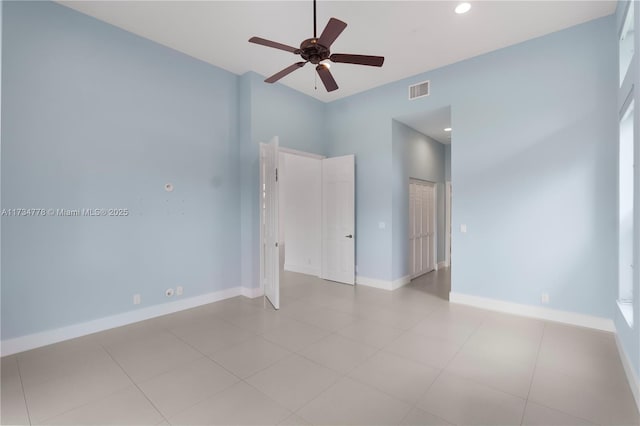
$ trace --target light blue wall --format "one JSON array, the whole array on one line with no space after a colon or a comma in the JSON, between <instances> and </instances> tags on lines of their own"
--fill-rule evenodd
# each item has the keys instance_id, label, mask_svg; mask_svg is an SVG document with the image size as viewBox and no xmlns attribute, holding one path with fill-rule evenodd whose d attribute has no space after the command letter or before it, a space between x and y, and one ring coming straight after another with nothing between
<instances>
[{"instance_id":1,"label":"light blue wall","mask_svg":"<svg viewBox=\"0 0 640 426\"><path fill-rule=\"evenodd\" d=\"M615 204L615 145L611 135L616 135L616 61L615 19L610 16L339 100L328 104L329 154L356 153L357 262L360 275L381 279L397 279L401 274L392 267L393 234L403 229L377 229L378 221L389 222L399 198L391 192L403 174L392 145L391 118L451 105L455 138L452 144L453 222L453 291L538 306L542 292L549 292L552 308L612 318L613 301L615 289L610 282L616 267L615 211L609 207ZM412 102L406 99L407 85L430 79L432 95ZM468 224L468 234L458 233L460 223Z\"/></svg>"},{"instance_id":2,"label":"light blue wall","mask_svg":"<svg viewBox=\"0 0 640 426\"><path fill-rule=\"evenodd\" d=\"M132 294L142 294L142 307L168 302L163 289L183 285L186 298L240 285L239 242L240 189L238 167L237 76L63 7L49 2L4 2L2 66L2 208L129 208L129 217L2 217L2 340L133 310ZM171 181L176 191L167 194L162 186Z\"/></svg>"},{"instance_id":3,"label":"light blue wall","mask_svg":"<svg viewBox=\"0 0 640 426\"><path fill-rule=\"evenodd\" d=\"M393 196L393 276L406 276L410 274L409 263L409 246L408 242L409 230L409 179L413 178L436 183L437 199L437 208L436 212L437 224L437 261L444 261L444 192L445 170L445 146L433 139L393 119L392 123L393 165L401 171L394 179Z\"/></svg>"},{"instance_id":4,"label":"light blue wall","mask_svg":"<svg viewBox=\"0 0 640 426\"><path fill-rule=\"evenodd\" d=\"M633 95L635 100L634 144L635 148L635 163L640 165L640 115L640 79L639 72L640 68L638 51L640 47L640 2L635 1L635 54L623 85L618 91L617 106L613 111L623 114L624 103L633 87L635 87ZM614 320L620 340L627 356L635 368L636 376L640 378L640 268L635 268L634 281L634 328L630 327L620 312L616 307ZM635 231L635 242L634 265L640 265L640 227L636 224L640 224L640 171L636 168L634 193ZM617 33L618 36L620 32L629 1L619 1L617 7L615 16ZM615 307L617 292L611 302ZM617 278L613 283L617 289ZM614 64L618 64L617 56ZM619 146L616 139L615 147ZM618 47L616 43L616 52L618 52ZM617 270L614 276L617 277ZM616 244L616 254L618 248Z\"/></svg>"},{"instance_id":5,"label":"light blue wall","mask_svg":"<svg viewBox=\"0 0 640 426\"><path fill-rule=\"evenodd\" d=\"M55 4L25 2L4 4L2 73L2 208L39 207L47 208L122 207L132 210L129 218L2 218L2 339L9 338L131 310L131 294L142 293L143 307L164 302L163 289L183 285L188 296L240 285L258 287L258 143L279 135L282 146L329 155L356 154L356 256L359 276L390 281L404 275L395 248L403 227L400 214L405 198L397 191L407 172L400 144L393 144L393 117L452 105L453 147L451 173L454 189L453 234L453 291L536 305L542 291L550 292L552 308L608 317L614 316L616 254L615 210L616 152L612 137L617 131L615 18L607 17L324 105L281 85L267 85L254 72L238 77ZM432 96L411 102L405 98L408 84L431 79ZM167 181L176 184L170 195L161 188ZM457 233L460 222L469 225L468 234Z\"/></svg>"},{"instance_id":6,"label":"light blue wall","mask_svg":"<svg viewBox=\"0 0 640 426\"><path fill-rule=\"evenodd\" d=\"M323 154L326 136L324 130L325 104L280 84L265 84L263 76L250 72L240 77L240 91L242 110L240 120L242 136L240 143L241 157L242 213L242 284L247 287L259 287L259 173L259 142L268 142L273 136L278 136L280 146L312 153Z\"/></svg>"}]
</instances>

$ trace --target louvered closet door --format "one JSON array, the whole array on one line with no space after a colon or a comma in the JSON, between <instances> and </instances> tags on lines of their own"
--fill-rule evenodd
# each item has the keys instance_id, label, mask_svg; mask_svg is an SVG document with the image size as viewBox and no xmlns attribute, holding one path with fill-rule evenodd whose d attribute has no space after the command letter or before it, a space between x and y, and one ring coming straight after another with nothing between
<instances>
[{"instance_id":1,"label":"louvered closet door","mask_svg":"<svg viewBox=\"0 0 640 426\"><path fill-rule=\"evenodd\" d=\"M417 196L416 191L416 184L410 184L409 192L410 196L409 209L409 259L410 275L413 276L416 274L417 270L416 255L415 257L417 240L416 227L416 200Z\"/></svg>"},{"instance_id":2,"label":"louvered closet door","mask_svg":"<svg viewBox=\"0 0 640 426\"><path fill-rule=\"evenodd\" d=\"M423 245L425 248L423 256L423 272L429 272L434 269L433 261L434 235L434 217L435 213L434 198L434 189L430 186L424 186L424 201L425 211L423 215Z\"/></svg>"},{"instance_id":3,"label":"louvered closet door","mask_svg":"<svg viewBox=\"0 0 640 426\"><path fill-rule=\"evenodd\" d=\"M414 220L415 226L415 245L414 251L415 265L414 276L419 275L422 269L422 211L423 213L422 204L422 194L421 189L419 185L415 185L416 198L415 199L415 216Z\"/></svg>"},{"instance_id":4,"label":"louvered closet door","mask_svg":"<svg viewBox=\"0 0 640 426\"><path fill-rule=\"evenodd\" d=\"M420 185L421 201L422 210L421 221L421 232L420 236L421 254L421 264L420 273L424 273L427 271L429 262L428 259L430 252L428 244L428 234L429 228L428 224L429 206L429 202L427 194L428 190L426 186Z\"/></svg>"},{"instance_id":5,"label":"louvered closet door","mask_svg":"<svg viewBox=\"0 0 640 426\"><path fill-rule=\"evenodd\" d=\"M410 263L410 272L412 277L416 277L434 269L434 243L435 233L434 228L435 214L434 189L433 184L418 182L411 182L409 190L410 196L409 211L409 239L410 251L409 255Z\"/></svg>"}]
</instances>

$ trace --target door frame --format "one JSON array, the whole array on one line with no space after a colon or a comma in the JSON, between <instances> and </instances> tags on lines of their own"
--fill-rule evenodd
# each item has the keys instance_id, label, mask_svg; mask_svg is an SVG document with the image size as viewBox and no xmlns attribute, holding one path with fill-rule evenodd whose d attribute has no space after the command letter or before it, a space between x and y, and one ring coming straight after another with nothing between
<instances>
[{"instance_id":1,"label":"door frame","mask_svg":"<svg viewBox=\"0 0 640 426\"><path fill-rule=\"evenodd\" d=\"M452 186L451 181L446 181L445 184L445 267L450 267L451 263L451 230L452 208Z\"/></svg>"},{"instance_id":2,"label":"door frame","mask_svg":"<svg viewBox=\"0 0 640 426\"><path fill-rule=\"evenodd\" d=\"M268 273L269 269L266 263L267 256L266 247L269 247L273 252L276 265L273 279L277 288L275 300L268 300L275 310L279 310L279 288L280 284L279 269L279 248L278 244L279 236L279 193L278 188L279 184L278 173L279 145L279 138L276 136L267 143L259 142L259 200L258 204L259 208L259 228L260 236L259 240L260 248L260 273L259 282L263 297L263 305L266 307L268 297L265 284L265 274ZM272 225L275 228L274 233L275 247L272 247L267 240L265 233L267 226L265 222L266 208L265 192L267 187L266 180L264 153L267 146L274 146L274 171L268 176L274 178L273 187L273 206L275 219Z\"/></svg>"},{"instance_id":3,"label":"door frame","mask_svg":"<svg viewBox=\"0 0 640 426\"><path fill-rule=\"evenodd\" d=\"M259 244L260 246L260 268L259 287L261 290L266 304L266 298L264 278L265 262L265 252L264 231L265 225L263 222L263 181L262 160L263 162L262 145L268 145L260 142L259 147L259 175L260 183L258 200L260 224L259 222L260 232ZM280 146L277 146L276 165L276 171L279 167L277 162L281 153L291 154L300 156L313 158L321 160L327 159L327 156L297 150ZM279 209L280 195L277 189L279 185L279 179L276 172L276 213L277 217L275 221L279 223L281 213ZM351 154L354 158L354 214L355 212L355 154ZM322 246L320 250L321 279L323 274L322 269L323 265L322 256ZM355 238L355 214L354 217L354 229L352 233ZM278 142L279 138L275 136L270 143L274 141ZM355 270L355 257L354 259L354 272ZM355 271L354 273L354 285L355 283ZM275 237L278 241L279 236ZM277 269L279 270L279 261ZM279 309L279 306L274 308Z\"/></svg>"}]
</instances>

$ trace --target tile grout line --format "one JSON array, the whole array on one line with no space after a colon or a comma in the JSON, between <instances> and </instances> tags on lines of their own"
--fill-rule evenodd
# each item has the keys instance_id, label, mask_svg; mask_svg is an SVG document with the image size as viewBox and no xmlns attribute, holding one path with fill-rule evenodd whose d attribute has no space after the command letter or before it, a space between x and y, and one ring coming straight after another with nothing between
<instances>
[{"instance_id":1,"label":"tile grout line","mask_svg":"<svg viewBox=\"0 0 640 426\"><path fill-rule=\"evenodd\" d=\"M114 390L101 396L97 396L94 398L82 403L79 405L72 407L61 412L50 416L42 420L39 424L45 423L49 420L62 415L68 413L72 411L86 406L102 399L107 398L116 394L127 388L125 387ZM102 345L103 344L98 344L107 354L110 358L111 356ZM123 371L128 378L133 383L130 377ZM116 364L121 370L122 368L120 365L116 363ZM51 379L52 381L57 379Z\"/></svg>"},{"instance_id":2,"label":"tile grout line","mask_svg":"<svg viewBox=\"0 0 640 426\"><path fill-rule=\"evenodd\" d=\"M307 357L300 353L300 351L304 350L325 339L333 335L347 339L348 339L358 344L364 344L353 340L341 335L336 331L330 331L329 334L318 340L312 343L306 347L297 351L292 351L292 354L300 357L316 365L326 369L336 374L337 378L333 382L323 389L315 396L308 401L304 403L296 410L290 410L295 415L301 417L306 421L306 419L298 414L303 409L321 396L340 381L345 378L349 378L349 374L354 371L357 367L352 369L347 373L339 372L314 360ZM372 358L383 349L377 349L367 360ZM365 345L371 347L371 345ZM372 388L377 390L376 388L372 387ZM361 382L355 380L359 383Z\"/></svg>"},{"instance_id":3,"label":"tile grout line","mask_svg":"<svg viewBox=\"0 0 640 426\"><path fill-rule=\"evenodd\" d=\"M231 371L211 357L214 354L207 354L201 351L197 348L186 341L169 329L168 328L164 330L169 333L199 353L205 358L211 361L238 379L238 381L230 386L204 398L203 398L174 414L175 415L182 413L209 398L211 398L222 393L238 383L244 383L260 393L279 406L287 410L292 414L295 414L295 412L283 406L268 395L248 382L247 382L245 378L239 376ZM295 353L277 344L266 339L261 335L251 332L250 333L256 336L289 352L290 354L268 366L263 368L247 377L248 378L274 365L278 362L290 355ZM245 342L240 342L237 344L231 344L227 349L240 345ZM235 326L243 330L248 331L243 328ZM227 321L223 321L229 324L233 324ZM171 424L166 418L167 423ZM214 317L218 319L222 318Z\"/></svg>"},{"instance_id":4,"label":"tile grout line","mask_svg":"<svg viewBox=\"0 0 640 426\"><path fill-rule=\"evenodd\" d=\"M593 421L576 415L575 414L571 414L557 408L551 407L539 402L534 402L534 403L549 409L552 410L557 411L566 415L572 417L585 421L591 424L598 424ZM534 368L534 376L537 368L539 354L541 350L542 344L544 337L544 332L549 324L549 321L544 321L543 335L541 339L538 353L536 358L536 362ZM534 377L532 377L528 395L527 396L525 408L526 410L526 405L528 405L529 401L530 392L532 387ZM521 424L524 420L524 412L523 417Z\"/></svg>"},{"instance_id":5,"label":"tile grout line","mask_svg":"<svg viewBox=\"0 0 640 426\"><path fill-rule=\"evenodd\" d=\"M26 394L24 388L20 366L19 357L16 357L16 365L18 370L18 374L20 379L20 383L22 392L23 399L25 404L25 409L27 413L28 420L30 425L32 425L31 417L28 403L27 402Z\"/></svg>"},{"instance_id":6,"label":"tile grout line","mask_svg":"<svg viewBox=\"0 0 640 426\"><path fill-rule=\"evenodd\" d=\"M523 425L524 419L526 413L526 409L528 405L532 387L535 379L535 375L538 365L539 356L541 351L542 345L544 338L547 325L544 321L543 327L543 331L539 341L538 348L536 353L536 357L529 387L525 400L525 404L521 418L520 424Z\"/></svg>"},{"instance_id":7,"label":"tile grout line","mask_svg":"<svg viewBox=\"0 0 640 426\"><path fill-rule=\"evenodd\" d=\"M446 364L445 366L439 369L440 370L432 382L427 389L417 398L415 403L410 407L413 409L418 409L426 412L436 417L449 422L449 420L445 419L440 416L418 407L419 402L426 396L437 380L441 377L445 370L462 350L467 343L476 332L477 332L484 322L484 318L483 320L473 332L469 334L469 335L460 346L459 348L451 358ZM401 420L405 420L412 410L410 410L405 417ZM410 331L408 329L405 333Z\"/></svg>"},{"instance_id":8,"label":"tile grout line","mask_svg":"<svg viewBox=\"0 0 640 426\"><path fill-rule=\"evenodd\" d=\"M338 374L339 378L316 396L301 406L301 407L293 413L298 415L298 412L310 404L326 392L339 381L346 378L354 381L364 386L369 387L391 398L407 405L409 409L406 414L402 417L401 422L409 415L413 408L416 408L417 402L410 403L395 396L383 390L364 382L350 376L359 366L354 367L346 373L343 373L333 369L305 356L298 352L294 352L298 355L314 363L330 370ZM347 336L342 335L336 330L323 338L327 338L333 335L347 339L354 343L377 349L370 356L366 358L365 362L370 360L380 353L383 352L386 347L400 338L405 334L411 331L413 327L407 330L402 330L402 333L395 339L387 344L379 348L353 339ZM429 387L430 388L442 371L440 371L432 383ZM424 364L426 366L432 368L438 368ZM316 342L308 346L312 346Z\"/></svg>"},{"instance_id":9,"label":"tile grout line","mask_svg":"<svg viewBox=\"0 0 640 426\"><path fill-rule=\"evenodd\" d=\"M129 379L132 383L141 393L158 413L167 423L172 424L168 420L160 410L139 386L131 377L127 372L113 356L104 345L100 344L103 349L113 361L124 373Z\"/></svg>"}]
</instances>

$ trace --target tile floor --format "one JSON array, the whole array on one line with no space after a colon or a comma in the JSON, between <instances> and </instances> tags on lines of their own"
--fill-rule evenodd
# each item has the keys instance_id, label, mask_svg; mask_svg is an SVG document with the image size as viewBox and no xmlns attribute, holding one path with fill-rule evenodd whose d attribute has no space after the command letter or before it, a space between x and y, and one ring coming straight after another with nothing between
<instances>
[{"instance_id":1,"label":"tile floor","mask_svg":"<svg viewBox=\"0 0 640 426\"><path fill-rule=\"evenodd\" d=\"M445 302L449 277L447 270L428 275L395 292L342 285L288 272L282 285L282 310L263 309L262 299L236 298L3 358L1 374L1 424L214 424L291 425L298 424L425 425L470 424L485 425L639 425L639 417L611 334L479 310Z\"/></svg>"}]
</instances>

